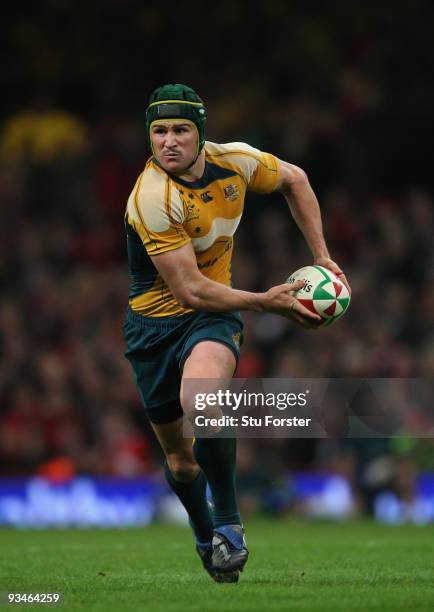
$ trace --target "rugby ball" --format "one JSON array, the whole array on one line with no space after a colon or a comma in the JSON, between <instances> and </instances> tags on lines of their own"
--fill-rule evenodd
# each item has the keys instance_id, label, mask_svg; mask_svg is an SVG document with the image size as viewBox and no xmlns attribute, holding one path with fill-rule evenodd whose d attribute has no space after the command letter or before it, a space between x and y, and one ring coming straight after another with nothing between
<instances>
[{"instance_id":1,"label":"rugby ball","mask_svg":"<svg viewBox=\"0 0 434 612\"><path fill-rule=\"evenodd\" d=\"M304 286L295 292L294 296L310 311L321 316L323 320L320 326L327 326L332 324L346 312L350 303L350 295L347 288L332 271L324 267L317 265L310 265L299 269L289 276L286 282L291 284L299 280L304 280Z\"/></svg>"}]
</instances>

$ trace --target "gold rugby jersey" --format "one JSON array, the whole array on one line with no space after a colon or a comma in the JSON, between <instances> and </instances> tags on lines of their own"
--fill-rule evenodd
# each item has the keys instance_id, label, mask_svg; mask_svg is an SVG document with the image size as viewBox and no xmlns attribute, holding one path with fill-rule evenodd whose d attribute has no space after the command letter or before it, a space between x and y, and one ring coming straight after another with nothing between
<instances>
[{"instance_id":1,"label":"gold rugby jersey","mask_svg":"<svg viewBox=\"0 0 434 612\"><path fill-rule=\"evenodd\" d=\"M206 161L204 175L197 181L189 182L167 173L150 158L147 163L128 200L125 219L128 243L128 259L132 280L129 297L130 306L136 312L148 317L173 317L192 311L179 305L166 283L152 263L152 256L179 248L188 242L192 242L200 272L214 281L231 286L230 266L233 247L233 237L242 215L246 190L264 193L271 193L277 184L279 174L277 158L243 143L218 144L205 142Z\"/></svg>"}]
</instances>

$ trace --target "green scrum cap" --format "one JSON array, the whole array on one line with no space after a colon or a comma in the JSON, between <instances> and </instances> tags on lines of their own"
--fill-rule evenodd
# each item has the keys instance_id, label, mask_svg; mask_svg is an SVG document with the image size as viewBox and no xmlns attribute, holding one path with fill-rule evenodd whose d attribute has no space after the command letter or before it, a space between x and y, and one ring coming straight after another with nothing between
<instances>
[{"instance_id":1,"label":"green scrum cap","mask_svg":"<svg viewBox=\"0 0 434 612\"><path fill-rule=\"evenodd\" d=\"M193 89L188 86L181 84L167 84L156 89L151 95L146 113L146 126L149 139L151 125L155 120L176 119L186 119L192 122L196 126L198 133L198 156L205 143L206 111L202 100Z\"/></svg>"}]
</instances>

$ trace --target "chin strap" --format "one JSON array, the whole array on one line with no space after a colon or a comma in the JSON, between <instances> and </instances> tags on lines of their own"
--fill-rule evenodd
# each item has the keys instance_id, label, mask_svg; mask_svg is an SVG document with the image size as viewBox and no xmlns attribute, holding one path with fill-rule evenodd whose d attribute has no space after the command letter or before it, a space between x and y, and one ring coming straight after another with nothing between
<instances>
[{"instance_id":1,"label":"chin strap","mask_svg":"<svg viewBox=\"0 0 434 612\"><path fill-rule=\"evenodd\" d=\"M200 151L193 160L184 170L184 171L190 169L196 162L200 154ZM161 164L154 154L152 157L152 161L158 166L164 170L163 166Z\"/></svg>"},{"instance_id":2,"label":"chin strap","mask_svg":"<svg viewBox=\"0 0 434 612\"><path fill-rule=\"evenodd\" d=\"M196 162L200 154L200 150L193 160L185 169L186 170L190 169Z\"/></svg>"}]
</instances>

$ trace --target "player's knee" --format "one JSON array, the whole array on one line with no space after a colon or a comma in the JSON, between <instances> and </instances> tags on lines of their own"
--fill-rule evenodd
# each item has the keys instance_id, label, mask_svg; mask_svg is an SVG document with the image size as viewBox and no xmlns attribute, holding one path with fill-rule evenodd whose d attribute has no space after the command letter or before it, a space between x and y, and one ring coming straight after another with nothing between
<instances>
[{"instance_id":1,"label":"player's knee","mask_svg":"<svg viewBox=\"0 0 434 612\"><path fill-rule=\"evenodd\" d=\"M198 465L194 460L193 457L188 457L177 455L171 455L167 457L167 461L171 472L175 480L179 482L189 482L193 480L197 475L200 469Z\"/></svg>"}]
</instances>

